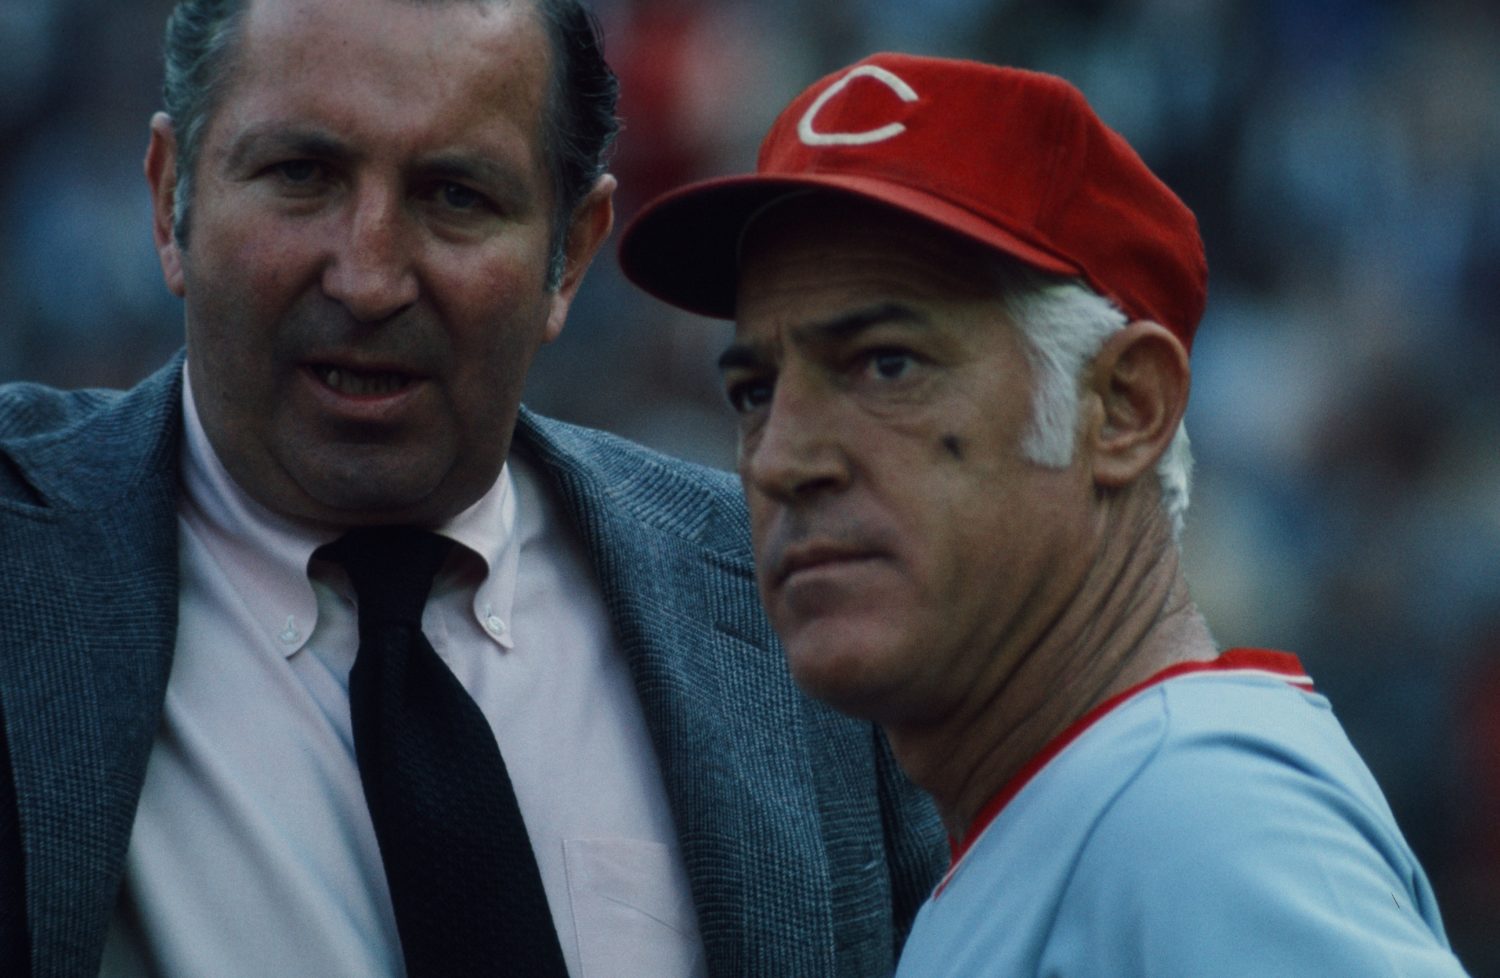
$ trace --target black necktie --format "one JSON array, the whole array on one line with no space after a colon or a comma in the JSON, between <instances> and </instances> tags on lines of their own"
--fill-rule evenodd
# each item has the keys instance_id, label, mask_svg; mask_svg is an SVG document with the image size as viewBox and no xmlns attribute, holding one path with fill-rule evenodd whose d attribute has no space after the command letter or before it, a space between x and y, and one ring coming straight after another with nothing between
<instances>
[{"instance_id":1,"label":"black necktie","mask_svg":"<svg viewBox=\"0 0 1500 978\"><path fill-rule=\"evenodd\" d=\"M489 975L566 977L567 973L532 848L504 763L486 718L421 632L421 616L435 576L454 544L448 539L412 527L371 527L352 530L323 553L346 568L358 596L359 648L349 683L354 740L364 791L387 875L409 978L465 978Z\"/></svg>"}]
</instances>

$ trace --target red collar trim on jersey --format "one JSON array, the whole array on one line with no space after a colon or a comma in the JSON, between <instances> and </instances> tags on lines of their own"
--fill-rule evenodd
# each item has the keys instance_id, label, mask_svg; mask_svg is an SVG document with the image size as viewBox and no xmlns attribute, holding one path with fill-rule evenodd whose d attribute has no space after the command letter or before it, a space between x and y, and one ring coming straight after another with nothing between
<instances>
[{"instance_id":1,"label":"red collar trim on jersey","mask_svg":"<svg viewBox=\"0 0 1500 978\"><path fill-rule=\"evenodd\" d=\"M1163 682L1183 675L1206 673L1256 675L1279 679L1310 692L1314 685L1295 655L1266 649L1231 649L1213 660L1184 662L1164 669L1146 680L1105 700L1090 710L1044 747L981 809L962 838L950 840L952 860L949 870L934 891L934 897L940 894L969 850L1010 801L1053 759L1091 727L1123 703L1140 693Z\"/></svg>"}]
</instances>

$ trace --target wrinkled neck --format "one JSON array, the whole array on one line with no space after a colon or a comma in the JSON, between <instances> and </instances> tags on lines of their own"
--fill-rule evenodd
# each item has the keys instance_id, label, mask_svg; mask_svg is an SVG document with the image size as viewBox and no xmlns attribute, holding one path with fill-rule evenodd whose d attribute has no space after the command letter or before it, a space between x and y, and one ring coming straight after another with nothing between
<instances>
[{"instance_id":1,"label":"wrinkled neck","mask_svg":"<svg viewBox=\"0 0 1500 978\"><path fill-rule=\"evenodd\" d=\"M1171 528L1159 509L1123 497L1105 501L1095 552L1083 572L1032 628L1007 631L1008 644L993 650L987 671L948 716L918 725L888 727L886 732L899 761L916 783L933 795L952 835L961 837L976 813L1054 739L1097 704L1182 661L1211 659L1218 653L1207 627L1192 603Z\"/></svg>"}]
</instances>

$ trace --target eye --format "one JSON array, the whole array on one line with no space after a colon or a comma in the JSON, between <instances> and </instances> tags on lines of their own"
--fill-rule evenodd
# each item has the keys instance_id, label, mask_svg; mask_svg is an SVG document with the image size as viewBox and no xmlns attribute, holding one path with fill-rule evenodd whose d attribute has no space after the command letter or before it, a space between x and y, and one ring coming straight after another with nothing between
<instances>
[{"instance_id":1,"label":"eye","mask_svg":"<svg viewBox=\"0 0 1500 978\"><path fill-rule=\"evenodd\" d=\"M439 185L436 196L439 201L445 206L456 211L474 211L480 209L486 205L486 199L482 194L463 184L451 182L445 182Z\"/></svg>"},{"instance_id":2,"label":"eye","mask_svg":"<svg viewBox=\"0 0 1500 978\"><path fill-rule=\"evenodd\" d=\"M878 349L866 355L867 368L877 377L884 380L899 380L911 371L917 361L913 355L903 350L895 349Z\"/></svg>"},{"instance_id":3,"label":"eye","mask_svg":"<svg viewBox=\"0 0 1500 978\"><path fill-rule=\"evenodd\" d=\"M742 415L752 413L769 403L773 390L772 384L768 381L756 378L733 381L726 383L726 397L733 410Z\"/></svg>"},{"instance_id":4,"label":"eye","mask_svg":"<svg viewBox=\"0 0 1500 978\"><path fill-rule=\"evenodd\" d=\"M304 159L286 160L276 164L272 168L273 172L283 181L292 185L306 185L312 183L322 175L322 166L315 161Z\"/></svg>"}]
</instances>

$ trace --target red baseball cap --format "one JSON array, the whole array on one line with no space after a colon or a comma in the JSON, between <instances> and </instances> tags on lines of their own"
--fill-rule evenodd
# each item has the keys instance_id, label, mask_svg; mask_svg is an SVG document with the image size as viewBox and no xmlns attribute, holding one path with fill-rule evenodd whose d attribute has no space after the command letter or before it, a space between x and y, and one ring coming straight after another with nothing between
<instances>
[{"instance_id":1,"label":"red baseball cap","mask_svg":"<svg viewBox=\"0 0 1500 978\"><path fill-rule=\"evenodd\" d=\"M1102 123L1077 89L1056 76L974 62L880 53L825 77L800 94L778 117L761 145L756 173L695 183L652 200L627 226L620 243L620 266L631 281L664 301L701 315L733 319L738 272L738 247L744 228L762 207L793 190L823 189L869 199L916 215L1044 271L1082 278L1133 318L1159 322L1189 345L1206 303L1207 265L1194 215L1146 166L1123 138Z\"/></svg>"}]
</instances>

